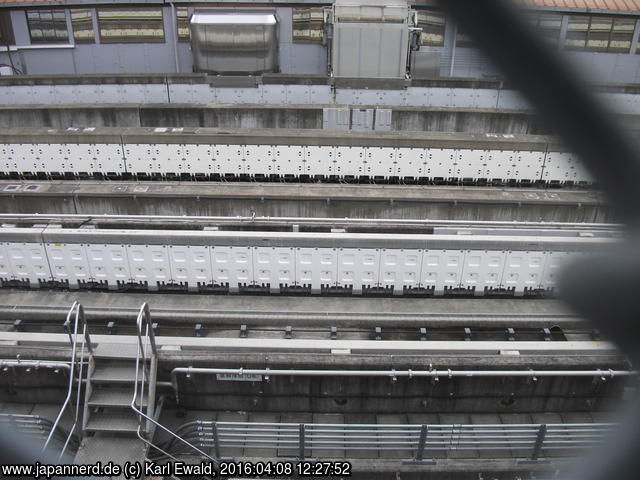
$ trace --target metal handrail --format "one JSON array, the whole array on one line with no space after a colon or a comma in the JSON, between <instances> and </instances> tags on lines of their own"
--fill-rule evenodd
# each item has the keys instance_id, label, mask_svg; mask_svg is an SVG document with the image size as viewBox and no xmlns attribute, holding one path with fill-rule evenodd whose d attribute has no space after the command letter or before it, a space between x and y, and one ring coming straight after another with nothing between
<instances>
[{"instance_id":1,"label":"metal handrail","mask_svg":"<svg viewBox=\"0 0 640 480\"><path fill-rule=\"evenodd\" d=\"M145 436L150 436L153 428L159 428L173 439L177 440L211 462L218 463L218 459L212 457L179 436L156 421L152 414L155 394L151 392L154 387L155 379L147 378L147 360L150 360L152 370L157 365L157 349L148 306L145 302L139 310L136 322L136 331L138 339L135 373L134 392L130 408L138 415L138 425L137 434L138 438L151 448L155 449L173 460L178 462L178 458L149 441ZM144 403L144 386L147 381L149 385L149 398L147 404L147 414L142 411ZM142 434L142 423L146 421L145 435ZM150 345L151 356L147 357L147 345ZM139 381L140 365L142 361L142 376ZM138 401L139 382L140 384L140 398ZM143 332L143 321L145 327Z\"/></svg>"},{"instance_id":2,"label":"metal handrail","mask_svg":"<svg viewBox=\"0 0 640 480\"><path fill-rule=\"evenodd\" d=\"M375 452L390 451L413 452L413 458L406 461L423 462L425 454L430 451L466 451L483 450L530 453L526 461L536 460L544 450L560 450L569 452L600 445L621 425L614 423L530 424L484 424L480 425L464 424L438 425L416 424L335 424L195 421L180 426L176 430L181 436L203 448L213 448L219 457L221 450L227 448L290 449L299 451L299 457L304 458L306 451L354 450ZM177 454L183 453L180 446L170 439L163 448Z\"/></svg>"},{"instance_id":3,"label":"metal handrail","mask_svg":"<svg viewBox=\"0 0 640 480\"><path fill-rule=\"evenodd\" d=\"M66 398L61 407L55 421L42 449L44 451L48 446L54 434L67 407L70 403L74 381L74 375L77 365L77 390L74 417L74 422L69 432L58 458L60 460L66 450L78 423L82 380L84 361L84 350L86 346L90 354L93 352L87 324L84 315L84 311L82 305L76 300L69 310L63 326L69 335L72 350L68 386ZM78 343L78 325L82 323L82 341L79 360L77 357ZM71 318L75 311L73 334L71 333L70 326Z\"/></svg>"}]
</instances>

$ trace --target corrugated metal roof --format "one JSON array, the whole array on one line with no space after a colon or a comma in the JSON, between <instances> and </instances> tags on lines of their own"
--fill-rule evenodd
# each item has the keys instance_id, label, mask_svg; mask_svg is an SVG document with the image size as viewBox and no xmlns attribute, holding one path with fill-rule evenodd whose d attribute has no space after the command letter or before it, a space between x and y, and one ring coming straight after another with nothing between
<instances>
[{"instance_id":1,"label":"corrugated metal roof","mask_svg":"<svg viewBox=\"0 0 640 480\"><path fill-rule=\"evenodd\" d=\"M519 0L526 5L543 8L545 7L549 8L591 10L618 11L630 12L631 11L640 11L640 0Z\"/></svg>"},{"instance_id":2,"label":"corrugated metal roof","mask_svg":"<svg viewBox=\"0 0 640 480\"><path fill-rule=\"evenodd\" d=\"M516 0L518 3L533 7L544 8L590 10L601 11L640 12L640 0ZM54 5L81 4L89 6L95 3L89 1L69 0L71 1L60 0L0 0L0 4L14 5L27 4L50 4ZM102 2L98 1L94 4L100 4L109 3L118 5L118 1L112 2ZM222 4L225 0L219 0L211 3ZM418 0L408 2L417 4L424 3ZM123 1L122 4L130 4L130 1ZM206 0L203 2L193 2L196 3L207 3ZM179 3L187 3L183 1ZM323 1L319 3L327 3Z\"/></svg>"},{"instance_id":3,"label":"corrugated metal roof","mask_svg":"<svg viewBox=\"0 0 640 480\"><path fill-rule=\"evenodd\" d=\"M22 3L61 3L63 2L48 0L0 0L0 3L7 3L11 4Z\"/></svg>"}]
</instances>

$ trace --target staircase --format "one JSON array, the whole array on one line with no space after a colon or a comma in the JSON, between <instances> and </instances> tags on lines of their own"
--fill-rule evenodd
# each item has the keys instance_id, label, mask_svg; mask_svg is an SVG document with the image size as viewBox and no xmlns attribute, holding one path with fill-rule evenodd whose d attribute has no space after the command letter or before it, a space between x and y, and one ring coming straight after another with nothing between
<instances>
[{"instance_id":1,"label":"staircase","mask_svg":"<svg viewBox=\"0 0 640 480\"><path fill-rule=\"evenodd\" d=\"M153 422L144 419L144 415L153 419L155 407L155 390L157 363L155 352L147 357L145 345L132 344L128 345L100 343L92 352L89 359L89 368L85 393L82 427L84 436L74 461L77 464L93 464L99 461L103 463L114 461L123 466L126 462L144 461L149 445L146 440L153 436ZM143 415L131 408L134 395L136 396L136 407Z\"/></svg>"},{"instance_id":2,"label":"staircase","mask_svg":"<svg viewBox=\"0 0 640 480\"><path fill-rule=\"evenodd\" d=\"M136 375L136 346L129 351L121 346L99 345L93 356L93 366L89 372L85 401L83 424L83 432L104 432L121 435L128 435L137 437L138 425L138 417L131 407L134 391L134 384ZM144 407L148 407L148 398L144 398ZM140 400L136 404L140 408ZM142 375L140 371L138 381Z\"/></svg>"}]
</instances>

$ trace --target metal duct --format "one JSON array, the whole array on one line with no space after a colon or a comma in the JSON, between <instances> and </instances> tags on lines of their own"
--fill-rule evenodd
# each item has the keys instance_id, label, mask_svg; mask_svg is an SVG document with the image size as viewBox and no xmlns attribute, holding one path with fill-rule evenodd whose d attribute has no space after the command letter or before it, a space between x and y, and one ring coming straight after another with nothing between
<instances>
[{"instance_id":1,"label":"metal duct","mask_svg":"<svg viewBox=\"0 0 640 480\"><path fill-rule=\"evenodd\" d=\"M201 72L222 73L231 74L235 73L246 74L270 72L278 72L278 26L276 16L272 13L258 12L197 13L191 16L190 21L191 39L194 62L194 69Z\"/></svg>"}]
</instances>

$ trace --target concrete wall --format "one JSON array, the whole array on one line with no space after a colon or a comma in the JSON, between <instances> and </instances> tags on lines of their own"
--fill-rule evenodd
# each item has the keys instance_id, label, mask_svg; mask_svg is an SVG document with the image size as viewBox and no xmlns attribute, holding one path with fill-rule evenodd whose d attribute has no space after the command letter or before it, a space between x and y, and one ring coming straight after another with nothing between
<instances>
[{"instance_id":1,"label":"concrete wall","mask_svg":"<svg viewBox=\"0 0 640 480\"><path fill-rule=\"evenodd\" d=\"M421 190L427 196L430 187L408 187L416 190L415 198L402 200L402 194L390 186L386 186L387 198L372 199L356 198L345 189L341 192L327 184L324 198L320 192L306 199L304 194L273 194L261 184L256 184L253 195L241 194L239 188L231 195L213 194L221 184L188 183L181 186L168 182L146 184L147 193L136 192L133 186L119 183L109 188L128 189L129 193L102 191L91 194L56 184L41 186L41 193L28 194L12 191L0 191L0 211L25 214L42 213L153 215L249 216L311 217L412 219L421 218L455 220L575 222L615 222L610 208L596 201L588 202L588 192L577 196L561 190L546 202L535 201L541 191L524 189L521 193L490 188L484 201L462 199L462 192L452 187L448 195L440 194L440 198L419 198ZM0 185L0 190L7 184L19 182L8 181ZM514 197L510 201L503 198L510 194ZM309 185L306 190L319 191ZM28 185L34 182L22 182Z\"/></svg>"},{"instance_id":2,"label":"concrete wall","mask_svg":"<svg viewBox=\"0 0 640 480\"><path fill-rule=\"evenodd\" d=\"M625 380L598 383L589 378L549 377L540 379L536 382L511 377L495 378L442 378L436 382L423 378L409 379L400 377L394 382L384 377L271 377L269 381L254 382L218 381L214 375L192 374L188 380L184 374L178 376L178 390L180 394L180 405L185 408L250 411L336 413L458 413L518 413L580 411L584 412L599 410L607 400L618 396Z\"/></svg>"},{"instance_id":3,"label":"concrete wall","mask_svg":"<svg viewBox=\"0 0 640 480\"><path fill-rule=\"evenodd\" d=\"M189 127L318 129L327 128L348 129L348 125L323 125L325 114L321 106L221 106L174 104L123 104L102 106L73 105L23 106L0 106L0 128L31 127L51 127L55 128L80 127ZM504 111L462 108L421 108L391 107L391 122L387 129L398 131L449 132L544 135L553 133L547 126L540 122L533 112L523 111ZM640 132L640 114L620 115L620 127L634 134ZM379 129L379 125L370 124L368 129Z\"/></svg>"},{"instance_id":4,"label":"concrete wall","mask_svg":"<svg viewBox=\"0 0 640 480\"><path fill-rule=\"evenodd\" d=\"M79 107L61 106L0 108L0 127L53 127L57 128L97 126L111 126L130 127L141 126L247 128L306 128L323 129L323 109L316 107L216 107L192 105L129 105L118 106ZM471 111L467 109L400 109L392 110L391 130L485 133L548 134L549 130L539 123L531 112Z\"/></svg>"},{"instance_id":5,"label":"concrete wall","mask_svg":"<svg viewBox=\"0 0 640 480\"><path fill-rule=\"evenodd\" d=\"M47 368L32 368L28 374L25 368L13 368L9 367L8 370L0 375L0 403L10 402L23 403L40 403L62 405L67 394L69 377L66 370L61 370L56 374L53 369ZM49 418L49 420L55 420L55 418Z\"/></svg>"}]
</instances>

